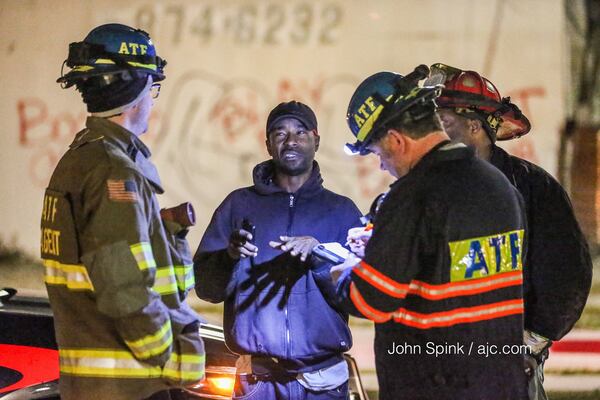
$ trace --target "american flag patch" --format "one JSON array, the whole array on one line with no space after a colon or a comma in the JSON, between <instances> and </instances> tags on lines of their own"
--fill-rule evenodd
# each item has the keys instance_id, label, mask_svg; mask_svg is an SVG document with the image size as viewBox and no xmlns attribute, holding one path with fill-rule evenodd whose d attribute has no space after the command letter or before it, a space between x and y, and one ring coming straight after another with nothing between
<instances>
[{"instance_id":1,"label":"american flag patch","mask_svg":"<svg viewBox=\"0 0 600 400\"><path fill-rule=\"evenodd\" d=\"M124 180L107 180L108 195L109 199L114 201L121 202L137 202L138 198L137 195L136 186L134 181Z\"/></svg>"}]
</instances>

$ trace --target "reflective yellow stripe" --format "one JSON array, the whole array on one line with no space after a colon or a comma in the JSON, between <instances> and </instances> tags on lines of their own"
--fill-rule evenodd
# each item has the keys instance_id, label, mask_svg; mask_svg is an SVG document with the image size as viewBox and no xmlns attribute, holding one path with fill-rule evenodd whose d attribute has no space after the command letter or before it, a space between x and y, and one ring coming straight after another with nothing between
<instances>
[{"instance_id":1,"label":"reflective yellow stripe","mask_svg":"<svg viewBox=\"0 0 600 400\"><path fill-rule=\"evenodd\" d=\"M64 356L68 358L101 358L124 359L135 359L131 353L125 350L115 349L95 349L91 348L83 349L70 349L59 349L59 356L62 357Z\"/></svg>"},{"instance_id":2,"label":"reflective yellow stripe","mask_svg":"<svg viewBox=\"0 0 600 400\"><path fill-rule=\"evenodd\" d=\"M163 376L177 380L186 380L190 381L199 380L204 376L204 369L205 357L204 355L184 354L179 355L179 354L172 353L169 360L163 369Z\"/></svg>"},{"instance_id":3,"label":"reflective yellow stripe","mask_svg":"<svg viewBox=\"0 0 600 400\"><path fill-rule=\"evenodd\" d=\"M94 68L93 66L89 66L83 65L81 66L75 66L72 70L72 71L79 72L85 72L91 70L95 69Z\"/></svg>"},{"instance_id":4,"label":"reflective yellow stripe","mask_svg":"<svg viewBox=\"0 0 600 400\"><path fill-rule=\"evenodd\" d=\"M370 133L371 133L373 126L381 113L385 107L383 105L379 105L368 117L367 119L360 128L358 133L357 133L356 137L359 142L363 142ZM390 94L386 99L387 102L394 96Z\"/></svg>"},{"instance_id":5,"label":"reflective yellow stripe","mask_svg":"<svg viewBox=\"0 0 600 400\"><path fill-rule=\"evenodd\" d=\"M130 366L123 368L108 368L100 367L96 368L92 367L74 366L76 367L68 366L61 366L60 371L61 373L74 375L100 377L147 378L157 378L162 376L160 368L152 369L149 367L146 369L137 369Z\"/></svg>"},{"instance_id":6,"label":"reflective yellow stripe","mask_svg":"<svg viewBox=\"0 0 600 400\"><path fill-rule=\"evenodd\" d=\"M141 242L129 246L131 251L137 263L140 270L144 270L152 268L156 268L156 263L153 256L151 244L147 242Z\"/></svg>"},{"instance_id":7,"label":"reflective yellow stripe","mask_svg":"<svg viewBox=\"0 0 600 400\"><path fill-rule=\"evenodd\" d=\"M161 267L157 269L155 277L155 281L153 286L153 290L162 295L172 294L177 292L177 284L175 275L173 269L170 265L166 267Z\"/></svg>"},{"instance_id":8,"label":"reflective yellow stripe","mask_svg":"<svg viewBox=\"0 0 600 400\"><path fill-rule=\"evenodd\" d=\"M193 264L187 264L182 266L178 265L174 266L177 283L179 290L184 291L188 290L194 287L195 281L193 270Z\"/></svg>"},{"instance_id":9,"label":"reflective yellow stripe","mask_svg":"<svg viewBox=\"0 0 600 400\"><path fill-rule=\"evenodd\" d=\"M177 380L196 381L201 379L204 375L204 370L202 369L191 371L178 371L173 369L169 369L165 368L163 371L163 376L172 379Z\"/></svg>"},{"instance_id":10,"label":"reflective yellow stripe","mask_svg":"<svg viewBox=\"0 0 600 400\"><path fill-rule=\"evenodd\" d=\"M151 69L155 71L156 71L157 67L155 64L146 64L134 62L128 62L129 65L136 67Z\"/></svg>"},{"instance_id":11,"label":"reflective yellow stripe","mask_svg":"<svg viewBox=\"0 0 600 400\"><path fill-rule=\"evenodd\" d=\"M60 372L67 374L86 376L135 378L144 377L162 377L161 367L153 366L137 361L132 354L126 351L117 350L75 349L59 349L60 365Z\"/></svg>"},{"instance_id":12,"label":"reflective yellow stripe","mask_svg":"<svg viewBox=\"0 0 600 400\"><path fill-rule=\"evenodd\" d=\"M45 272L44 281L50 285L63 285L70 289L79 290L93 290L93 286L86 269L82 264L63 264L54 260L43 259L43 264L45 267Z\"/></svg>"},{"instance_id":13,"label":"reflective yellow stripe","mask_svg":"<svg viewBox=\"0 0 600 400\"><path fill-rule=\"evenodd\" d=\"M96 64L115 64L115 62L113 60L109 59L95 59L97 60L93 63Z\"/></svg>"},{"instance_id":14,"label":"reflective yellow stripe","mask_svg":"<svg viewBox=\"0 0 600 400\"><path fill-rule=\"evenodd\" d=\"M181 355L173 353L172 355L171 353L171 359L176 359L181 362L186 363L203 363L205 359L205 355L189 354L181 354Z\"/></svg>"},{"instance_id":15,"label":"reflective yellow stripe","mask_svg":"<svg viewBox=\"0 0 600 400\"><path fill-rule=\"evenodd\" d=\"M146 64L130 61L126 62L131 66L150 69L156 71L157 67L156 64ZM108 59L97 59L94 64L105 64L103 65L110 64L114 64L116 63L112 60Z\"/></svg>"},{"instance_id":16,"label":"reflective yellow stripe","mask_svg":"<svg viewBox=\"0 0 600 400\"><path fill-rule=\"evenodd\" d=\"M172 353L164 368L153 366L137 360L131 353L122 350L82 349L59 349L60 372L67 374L92 377L143 378L150 378L163 377L177 380L198 381L204 376L205 355L185 354L181 355Z\"/></svg>"},{"instance_id":17,"label":"reflective yellow stripe","mask_svg":"<svg viewBox=\"0 0 600 400\"><path fill-rule=\"evenodd\" d=\"M361 127L356 137L358 141L363 142L366 137L371 131L374 124L383 110L384 107L381 105L376 108L376 109L369 117Z\"/></svg>"},{"instance_id":18,"label":"reflective yellow stripe","mask_svg":"<svg viewBox=\"0 0 600 400\"><path fill-rule=\"evenodd\" d=\"M173 340L172 337L171 325L170 320L167 320L160 329L159 331L153 334L134 341L129 341L125 340L125 342L138 359L146 359L163 352L171 345Z\"/></svg>"}]
</instances>

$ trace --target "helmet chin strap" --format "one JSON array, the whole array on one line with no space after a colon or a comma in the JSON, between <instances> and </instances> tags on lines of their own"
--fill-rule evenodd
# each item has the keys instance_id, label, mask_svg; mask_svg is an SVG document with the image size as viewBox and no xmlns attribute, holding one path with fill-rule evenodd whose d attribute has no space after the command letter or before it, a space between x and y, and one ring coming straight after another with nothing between
<instances>
[{"instance_id":1,"label":"helmet chin strap","mask_svg":"<svg viewBox=\"0 0 600 400\"><path fill-rule=\"evenodd\" d=\"M146 84L135 99L129 103L112 109L100 112L95 112L91 113L91 116L103 118L107 118L115 116L122 113L138 104L140 102L150 89L151 84L152 85L153 81L152 76L148 75Z\"/></svg>"}]
</instances>

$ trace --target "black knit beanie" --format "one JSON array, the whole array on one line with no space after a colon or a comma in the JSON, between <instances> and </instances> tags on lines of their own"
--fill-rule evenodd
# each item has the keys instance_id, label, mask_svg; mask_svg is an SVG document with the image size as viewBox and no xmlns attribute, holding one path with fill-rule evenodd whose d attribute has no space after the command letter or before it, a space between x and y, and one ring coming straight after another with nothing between
<instances>
[{"instance_id":1,"label":"black knit beanie","mask_svg":"<svg viewBox=\"0 0 600 400\"><path fill-rule=\"evenodd\" d=\"M148 79L145 75L143 78L138 78L130 80L118 80L108 85L100 85L96 84L91 80L85 82L78 86L78 90L82 93L82 97L87 106L88 112L93 113L100 113L118 108L133 102L140 94L142 90L146 87Z\"/></svg>"}]
</instances>

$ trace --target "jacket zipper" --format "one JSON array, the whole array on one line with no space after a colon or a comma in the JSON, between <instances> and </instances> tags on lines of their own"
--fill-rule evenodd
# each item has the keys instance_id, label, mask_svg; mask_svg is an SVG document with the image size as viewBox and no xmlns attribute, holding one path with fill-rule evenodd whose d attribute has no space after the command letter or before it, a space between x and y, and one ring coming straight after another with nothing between
<instances>
[{"instance_id":1,"label":"jacket zipper","mask_svg":"<svg viewBox=\"0 0 600 400\"><path fill-rule=\"evenodd\" d=\"M288 359L291 358L291 347L290 326L288 314L288 305L286 301L284 312L286 324L286 355ZM291 230L293 222L294 216L295 198L294 194L289 194L289 217L288 224L286 232L286 236L291 236ZM286 287L289 283L289 274L286 274L286 280L285 278Z\"/></svg>"},{"instance_id":2,"label":"jacket zipper","mask_svg":"<svg viewBox=\"0 0 600 400\"><path fill-rule=\"evenodd\" d=\"M294 218L295 197L294 194L290 194L289 197L289 217L287 229L286 234L287 236L291 236L291 230Z\"/></svg>"}]
</instances>

